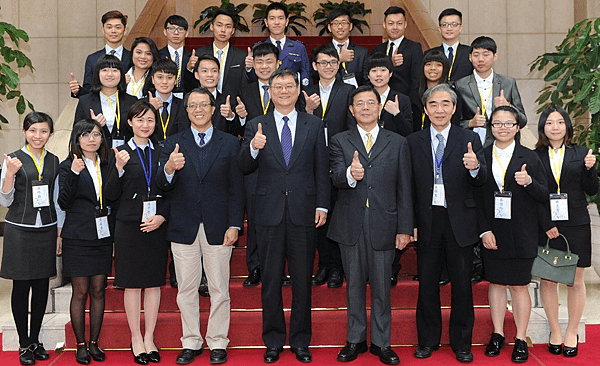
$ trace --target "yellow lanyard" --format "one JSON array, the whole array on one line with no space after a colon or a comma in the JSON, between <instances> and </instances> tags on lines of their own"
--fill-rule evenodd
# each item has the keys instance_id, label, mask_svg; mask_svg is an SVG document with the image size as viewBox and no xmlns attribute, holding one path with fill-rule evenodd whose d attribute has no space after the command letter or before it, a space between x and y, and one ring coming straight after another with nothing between
<instances>
[{"instance_id":1,"label":"yellow lanyard","mask_svg":"<svg viewBox=\"0 0 600 366\"><path fill-rule=\"evenodd\" d=\"M262 108L263 110L263 114L266 115L269 107L270 105L271 99L269 99L269 102L268 102L266 107ZM262 95L259 91L259 93L261 101L261 106L265 106L264 105L263 93Z\"/></svg>"},{"instance_id":2,"label":"yellow lanyard","mask_svg":"<svg viewBox=\"0 0 600 366\"><path fill-rule=\"evenodd\" d=\"M164 123L162 113L159 113L160 118L163 132L164 140L167 138L166 131L168 127L171 113L168 113L168 115L166 123ZM163 106L163 108L167 108L165 107Z\"/></svg>"},{"instance_id":3,"label":"yellow lanyard","mask_svg":"<svg viewBox=\"0 0 600 366\"><path fill-rule=\"evenodd\" d=\"M552 168L558 188L557 189L557 193L560 193L560 177L562 169L562 163L561 156L563 156L563 160L565 156L561 154L563 154L564 145L560 147L560 152L558 155L558 167L556 166L556 162L554 158L554 149L550 146L552 164Z\"/></svg>"},{"instance_id":4,"label":"yellow lanyard","mask_svg":"<svg viewBox=\"0 0 600 366\"><path fill-rule=\"evenodd\" d=\"M115 110L115 121L117 129L117 136L119 135L120 129L120 108L118 90L116 93L116 102L117 106L116 111L110 99L107 95L102 92L101 93L105 96L109 103L110 107L114 110Z\"/></svg>"},{"instance_id":5,"label":"yellow lanyard","mask_svg":"<svg viewBox=\"0 0 600 366\"><path fill-rule=\"evenodd\" d=\"M322 120L324 119L324 115L325 115L328 104L328 101L323 104L322 105Z\"/></svg>"},{"instance_id":6,"label":"yellow lanyard","mask_svg":"<svg viewBox=\"0 0 600 366\"><path fill-rule=\"evenodd\" d=\"M103 200L102 185L102 181L99 164L99 158L94 162L97 172L98 181L99 187L99 199L101 211L103 208Z\"/></svg>"},{"instance_id":7,"label":"yellow lanyard","mask_svg":"<svg viewBox=\"0 0 600 366\"><path fill-rule=\"evenodd\" d=\"M42 178L42 168L44 159L46 152L45 148L43 149L42 154L40 159L40 163L39 165L34 155L31 151L29 144L27 144L27 148L31 155L33 161L38 172L38 177L40 182Z\"/></svg>"},{"instance_id":8,"label":"yellow lanyard","mask_svg":"<svg viewBox=\"0 0 600 366\"><path fill-rule=\"evenodd\" d=\"M219 57L219 63L220 69L223 68L223 60L224 56L227 51L228 47L228 43L225 48L222 50L223 52L221 55L220 59ZM214 56L217 57L218 57L218 53L217 52L218 50L216 46L214 46Z\"/></svg>"},{"instance_id":9,"label":"yellow lanyard","mask_svg":"<svg viewBox=\"0 0 600 366\"><path fill-rule=\"evenodd\" d=\"M453 69L454 62L456 57L456 53L458 52L454 52L452 61L450 67L448 77L448 79L450 79ZM456 51L455 49L454 51Z\"/></svg>"},{"instance_id":10,"label":"yellow lanyard","mask_svg":"<svg viewBox=\"0 0 600 366\"><path fill-rule=\"evenodd\" d=\"M424 123L426 114L424 113L422 113L422 120L421 129L425 128L424 127Z\"/></svg>"},{"instance_id":11,"label":"yellow lanyard","mask_svg":"<svg viewBox=\"0 0 600 366\"><path fill-rule=\"evenodd\" d=\"M137 89L135 89L134 84L135 86L135 82L136 84L132 74L132 88L133 96L138 96L138 93L139 91L145 83L145 76L143 77L141 82ZM110 100L109 101L110 103Z\"/></svg>"},{"instance_id":12,"label":"yellow lanyard","mask_svg":"<svg viewBox=\"0 0 600 366\"><path fill-rule=\"evenodd\" d=\"M504 168L496 152L496 149L494 145L493 150L493 152L497 162L499 166L503 172L502 180L502 184L501 191L504 192L504 188L505 178L507 168Z\"/></svg>"},{"instance_id":13,"label":"yellow lanyard","mask_svg":"<svg viewBox=\"0 0 600 366\"><path fill-rule=\"evenodd\" d=\"M482 95L480 91L479 93L482 107L481 110L481 112L483 116L486 116L487 103L484 104L484 100ZM488 102L490 98L491 98L493 90L493 86L492 86L488 96Z\"/></svg>"}]
</instances>

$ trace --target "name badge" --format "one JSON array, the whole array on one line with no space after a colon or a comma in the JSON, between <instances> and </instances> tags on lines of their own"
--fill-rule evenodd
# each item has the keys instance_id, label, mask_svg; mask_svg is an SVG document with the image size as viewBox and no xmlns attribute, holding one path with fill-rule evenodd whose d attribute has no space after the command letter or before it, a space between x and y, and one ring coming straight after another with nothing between
<instances>
[{"instance_id":1,"label":"name badge","mask_svg":"<svg viewBox=\"0 0 600 366\"><path fill-rule=\"evenodd\" d=\"M96 217L95 219L96 223L97 235L98 239L101 239L106 238L110 236L110 231L108 221L108 217L106 216L102 216L100 217Z\"/></svg>"},{"instance_id":2,"label":"name badge","mask_svg":"<svg viewBox=\"0 0 600 366\"><path fill-rule=\"evenodd\" d=\"M494 209L494 218L499 219L511 219L511 210L512 192L500 192L498 191L494 193L494 199L495 204Z\"/></svg>"},{"instance_id":3,"label":"name badge","mask_svg":"<svg viewBox=\"0 0 600 366\"><path fill-rule=\"evenodd\" d=\"M112 146L116 148L120 147L120 146L124 145L125 141L122 139L113 139L112 142Z\"/></svg>"},{"instance_id":4,"label":"name badge","mask_svg":"<svg viewBox=\"0 0 600 366\"><path fill-rule=\"evenodd\" d=\"M328 127L324 127L324 131L325 143L327 147L328 145Z\"/></svg>"},{"instance_id":5,"label":"name badge","mask_svg":"<svg viewBox=\"0 0 600 366\"><path fill-rule=\"evenodd\" d=\"M144 201L143 204L142 222L146 222L151 217L156 215L156 200L151 200L153 201Z\"/></svg>"},{"instance_id":6,"label":"name badge","mask_svg":"<svg viewBox=\"0 0 600 366\"><path fill-rule=\"evenodd\" d=\"M443 184L439 183L435 184L434 185L432 200L432 205L437 206L442 206L442 208L445 204L445 192Z\"/></svg>"},{"instance_id":7,"label":"name badge","mask_svg":"<svg viewBox=\"0 0 600 366\"><path fill-rule=\"evenodd\" d=\"M358 86L358 84L354 73L347 73L349 74L345 74L342 79L344 83L351 85L353 85L356 89Z\"/></svg>"},{"instance_id":8,"label":"name badge","mask_svg":"<svg viewBox=\"0 0 600 366\"><path fill-rule=\"evenodd\" d=\"M49 187L47 183L43 181L32 182L32 187L33 207L36 208L46 207L50 206L49 193Z\"/></svg>"},{"instance_id":9,"label":"name badge","mask_svg":"<svg viewBox=\"0 0 600 366\"><path fill-rule=\"evenodd\" d=\"M564 221L569 219L568 210L568 197L567 193L556 193L548 195L550 199L551 219L553 221Z\"/></svg>"}]
</instances>

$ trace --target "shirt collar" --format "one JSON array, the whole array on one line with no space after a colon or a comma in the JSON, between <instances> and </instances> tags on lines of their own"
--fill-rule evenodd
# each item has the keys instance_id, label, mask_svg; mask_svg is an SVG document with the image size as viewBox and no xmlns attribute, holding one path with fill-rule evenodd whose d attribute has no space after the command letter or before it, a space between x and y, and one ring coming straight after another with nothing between
<instances>
[{"instance_id":1,"label":"shirt collar","mask_svg":"<svg viewBox=\"0 0 600 366\"><path fill-rule=\"evenodd\" d=\"M437 138L435 136L439 133L441 133L446 143L447 144L450 128L452 127L452 123L450 123L445 129L440 132L439 132L432 126L430 126L431 141L435 140L433 139L437 140Z\"/></svg>"},{"instance_id":2,"label":"shirt collar","mask_svg":"<svg viewBox=\"0 0 600 366\"><path fill-rule=\"evenodd\" d=\"M344 46L345 44L347 48L348 46L349 48L349 39L342 43L339 42L334 39L332 39L332 42L336 49L337 50L339 51L340 45Z\"/></svg>"},{"instance_id":3,"label":"shirt collar","mask_svg":"<svg viewBox=\"0 0 600 366\"><path fill-rule=\"evenodd\" d=\"M373 144L377 138L380 128L378 124L376 124L374 128L370 131L366 131L357 124L357 128L360 136L363 141L366 142L368 138L367 138L366 134L368 133L372 134Z\"/></svg>"},{"instance_id":4,"label":"shirt collar","mask_svg":"<svg viewBox=\"0 0 600 366\"><path fill-rule=\"evenodd\" d=\"M212 125L204 132L205 136L204 138L206 142L211 138L214 130L214 128ZM191 130L192 133L195 139L199 139L199 135L200 131L196 130L193 126L190 126Z\"/></svg>"},{"instance_id":5,"label":"shirt collar","mask_svg":"<svg viewBox=\"0 0 600 366\"><path fill-rule=\"evenodd\" d=\"M388 96L390 91L390 87L388 86L385 92L380 95L380 103L383 105L387 99Z\"/></svg>"},{"instance_id":6,"label":"shirt collar","mask_svg":"<svg viewBox=\"0 0 600 366\"><path fill-rule=\"evenodd\" d=\"M514 140L513 141L509 146L504 149L501 149L496 146L496 140L494 143L494 149L497 155L498 154L500 156L505 156L512 157L516 144Z\"/></svg>"},{"instance_id":7,"label":"shirt collar","mask_svg":"<svg viewBox=\"0 0 600 366\"><path fill-rule=\"evenodd\" d=\"M164 100L156 90L155 95L156 97L160 97L163 102L169 102L167 103L171 104L173 99L173 94L171 91L169 98L166 100Z\"/></svg>"},{"instance_id":8,"label":"shirt collar","mask_svg":"<svg viewBox=\"0 0 600 366\"><path fill-rule=\"evenodd\" d=\"M114 48L115 54L115 56L121 60L122 59L123 49L123 45L120 45L120 46L115 49ZM105 50L106 54L109 54L113 49L107 43L105 46Z\"/></svg>"},{"instance_id":9,"label":"shirt collar","mask_svg":"<svg viewBox=\"0 0 600 366\"><path fill-rule=\"evenodd\" d=\"M484 79L479 76L476 71L477 70L473 70L473 71L475 78L477 84L485 83L490 84L493 82L494 72L492 68L490 75L486 78Z\"/></svg>"},{"instance_id":10,"label":"shirt collar","mask_svg":"<svg viewBox=\"0 0 600 366\"><path fill-rule=\"evenodd\" d=\"M172 55L176 52L177 52L181 55L179 56L183 56L183 46L177 49L176 49L170 45L167 45L168 50L171 55Z\"/></svg>"},{"instance_id":11,"label":"shirt collar","mask_svg":"<svg viewBox=\"0 0 600 366\"><path fill-rule=\"evenodd\" d=\"M280 122L285 115L274 109L274 118L277 124L278 123ZM297 118L297 113L296 109L293 109L287 116L289 119L289 121L295 121Z\"/></svg>"},{"instance_id":12,"label":"shirt collar","mask_svg":"<svg viewBox=\"0 0 600 366\"><path fill-rule=\"evenodd\" d=\"M448 52L448 48L451 47L452 47L454 55L455 53L456 55L456 51L458 47L459 43L458 40L457 42L451 45L445 44L447 43L442 43L444 50L444 52L447 56Z\"/></svg>"},{"instance_id":13,"label":"shirt collar","mask_svg":"<svg viewBox=\"0 0 600 366\"><path fill-rule=\"evenodd\" d=\"M129 147L133 150L136 150L136 147L133 138L131 138L127 143ZM150 146L150 149L154 150L154 147L152 142L149 138L148 143L148 145L139 145L137 146L141 149L143 149L147 146Z\"/></svg>"},{"instance_id":14,"label":"shirt collar","mask_svg":"<svg viewBox=\"0 0 600 366\"><path fill-rule=\"evenodd\" d=\"M287 38L285 35L280 41L283 48L283 44L284 46L287 40ZM273 45L277 45L276 42L277 42L274 38L270 36L269 38Z\"/></svg>"},{"instance_id":15,"label":"shirt collar","mask_svg":"<svg viewBox=\"0 0 600 366\"><path fill-rule=\"evenodd\" d=\"M394 43L395 47L394 52L396 52L397 48L398 48L405 37L403 36L401 36L401 37L395 40L396 41L390 41L392 40L388 41Z\"/></svg>"},{"instance_id":16,"label":"shirt collar","mask_svg":"<svg viewBox=\"0 0 600 366\"><path fill-rule=\"evenodd\" d=\"M334 78L327 87L323 88L320 82L319 83L319 90L320 92L324 92L329 93L332 89L333 85L335 82L335 78Z\"/></svg>"}]
</instances>

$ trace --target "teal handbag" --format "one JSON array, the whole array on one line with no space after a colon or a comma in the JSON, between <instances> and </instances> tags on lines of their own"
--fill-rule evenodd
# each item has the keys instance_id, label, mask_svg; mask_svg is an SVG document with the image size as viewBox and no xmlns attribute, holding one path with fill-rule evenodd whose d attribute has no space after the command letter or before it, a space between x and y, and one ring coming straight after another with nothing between
<instances>
[{"instance_id":1,"label":"teal handbag","mask_svg":"<svg viewBox=\"0 0 600 366\"><path fill-rule=\"evenodd\" d=\"M538 254L534 261L532 269L532 276L538 277L544 279L565 284L571 286L574 284L575 275L579 256L571 252L567 239L561 234L559 234L565 241L567 249L566 251L550 248L549 243L550 239L548 238L546 245L538 247Z\"/></svg>"}]
</instances>

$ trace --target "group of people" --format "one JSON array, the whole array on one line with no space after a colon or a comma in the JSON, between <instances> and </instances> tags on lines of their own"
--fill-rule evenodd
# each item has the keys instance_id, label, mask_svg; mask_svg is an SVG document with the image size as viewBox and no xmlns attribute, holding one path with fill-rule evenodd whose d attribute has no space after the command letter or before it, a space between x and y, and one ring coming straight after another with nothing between
<instances>
[{"instance_id":1,"label":"group of people","mask_svg":"<svg viewBox=\"0 0 600 366\"><path fill-rule=\"evenodd\" d=\"M175 363L188 364L203 352L199 323L199 295L210 296L211 303L206 338L211 364L226 363L230 316L229 261L247 212L247 286L262 284L264 362L276 363L287 339L299 362L311 362L311 286L340 287L347 278L348 340L336 359L351 362L368 350L386 365L401 362L391 346L391 287L397 283L402 251L413 241L417 251L419 291L416 313L418 344L414 356L427 359L439 348L442 329L439 282L445 275L452 284L450 343L458 361L470 362L474 317L472 287L473 266L480 248L494 329L484 354L496 357L506 344L503 327L509 289L517 331L511 360L528 361L526 334L532 304L527 290L538 245L564 234L579 259L574 286L569 287L569 324L563 338L558 321L557 283L542 279L542 299L550 324L549 353L577 355L577 328L585 302L584 268L590 266L591 236L585 196L599 191L594 152L573 144L573 126L567 113L560 107L550 107L541 114L535 152L519 144L519 132L527 122L515 79L493 72L498 50L493 38L478 36L468 47L457 42L462 28L462 12L451 8L439 14L439 28L444 44L423 53L420 44L405 38L406 10L393 6L385 10L383 27L387 41L375 47L372 53L348 40L354 23L347 9L332 9L327 22L332 41L314 48L310 64L305 46L284 36L290 17L286 6L276 1L267 6L264 21L271 37L244 52L228 43L235 32L233 15L218 9L210 24L214 42L191 52L183 48L189 25L181 15L168 16L163 30L169 44L159 51L151 38L137 38L130 51L121 46L128 19L116 10L102 15L102 28L107 46L87 57L83 86L71 74L70 91L79 99L66 161L61 162L44 147L54 129L50 115L33 111L24 120L25 147L3 157L0 203L7 208L1 276L13 280L11 306L19 336L21 364L30 365L49 357L39 339L50 277L56 275L55 256L62 254L64 276L70 278L73 290L69 313L77 342L76 361L84 365L107 358L98 343L104 312L104 292L114 250L115 286L122 287L134 361L143 365L161 361L153 337L171 250L170 283L178 289L177 301L182 320L182 350ZM290 280L293 294L288 336L283 309L282 285ZM366 283L371 287L371 345L367 344ZM90 330L86 338L85 306L89 294ZM144 335L140 317L142 291L144 295ZM319 269L312 277L316 249L319 253ZM550 246L564 248L561 240L552 240ZM26 317L31 289L31 321Z\"/></svg>"}]
</instances>

